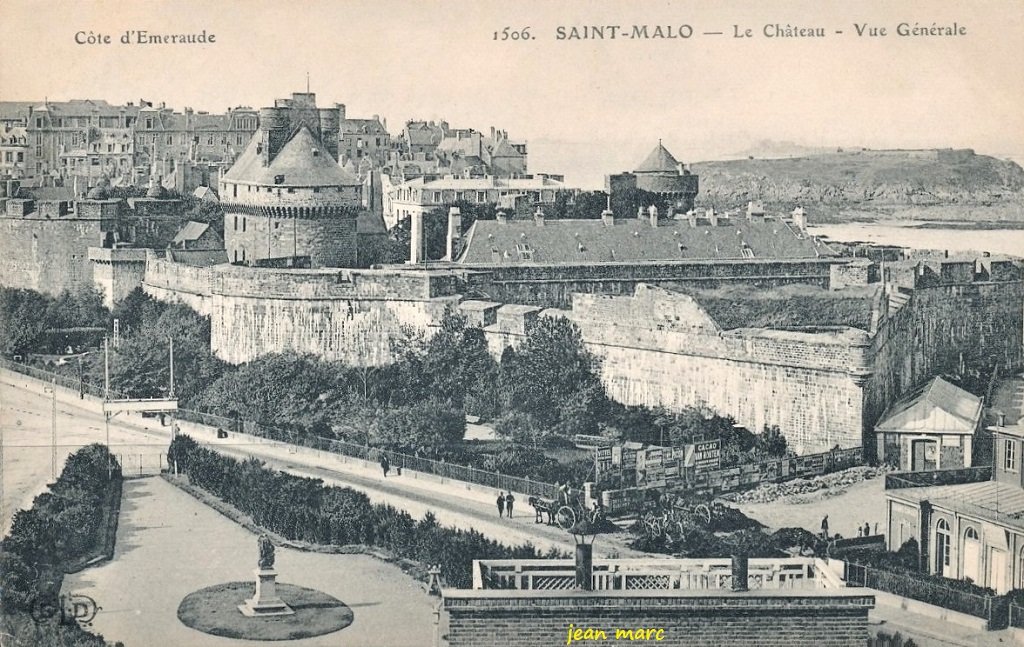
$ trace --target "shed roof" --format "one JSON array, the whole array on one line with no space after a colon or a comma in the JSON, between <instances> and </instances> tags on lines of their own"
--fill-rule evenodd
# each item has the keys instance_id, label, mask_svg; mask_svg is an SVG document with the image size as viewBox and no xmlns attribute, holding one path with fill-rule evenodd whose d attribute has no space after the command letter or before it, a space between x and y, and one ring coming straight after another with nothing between
<instances>
[{"instance_id":1,"label":"shed roof","mask_svg":"<svg viewBox=\"0 0 1024 647\"><path fill-rule=\"evenodd\" d=\"M973 434L978 426L982 411L982 399L954 385L940 377L936 377L909 393L892 405L883 415L880 422L876 426L876 431L895 433L916 433Z\"/></svg>"}]
</instances>

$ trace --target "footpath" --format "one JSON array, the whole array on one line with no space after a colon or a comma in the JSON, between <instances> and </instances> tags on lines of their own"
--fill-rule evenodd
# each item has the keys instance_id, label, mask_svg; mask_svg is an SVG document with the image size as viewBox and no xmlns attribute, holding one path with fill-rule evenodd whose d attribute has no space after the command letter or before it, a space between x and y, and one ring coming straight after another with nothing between
<instances>
[{"instance_id":1,"label":"footpath","mask_svg":"<svg viewBox=\"0 0 1024 647\"><path fill-rule=\"evenodd\" d=\"M406 469L398 476L394 467L386 478L378 464L366 460L234 432L225 439L217 438L216 428L186 421L178 421L179 430L203 445L239 459L254 457L264 461L268 466L301 476L322 479L325 484L350 487L365 492L374 503L389 503L419 518L431 511L442 524L475 530L495 540L511 544L530 542L542 551L554 549L571 554L574 549L573 537L558 527L535 523L534 509L528 505L528 495L517 492L513 518L499 518L496 507L497 489ZM155 437L170 442L170 427L161 425L160 420L135 414L119 414L110 420L111 428L134 433L151 442ZM75 390L58 387L58 403L77 417L91 422L90 427L102 428L101 400L87 395L81 400ZM49 400L51 396L43 390L50 384L31 377L0 369L0 381L12 396ZM625 557L646 555L627 547L625 534L600 536L595 544L595 557ZM103 442L102 432L92 442Z\"/></svg>"}]
</instances>

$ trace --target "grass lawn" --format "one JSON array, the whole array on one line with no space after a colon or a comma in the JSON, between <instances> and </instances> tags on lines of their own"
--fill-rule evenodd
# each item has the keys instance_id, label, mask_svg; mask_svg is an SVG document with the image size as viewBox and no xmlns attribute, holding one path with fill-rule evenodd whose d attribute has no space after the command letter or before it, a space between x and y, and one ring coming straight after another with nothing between
<instances>
[{"instance_id":1,"label":"grass lawn","mask_svg":"<svg viewBox=\"0 0 1024 647\"><path fill-rule=\"evenodd\" d=\"M224 637L257 640L292 640L322 635L343 629L353 622L353 613L349 607L335 598L319 591L290 584L277 583L277 595L295 611L294 615L261 617L246 617L237 607L254 595L255 582L230 582L205 588L190 594L183 599L177 611L178 618L186 625L202 632Z\"/></svg>"}]
</instances>

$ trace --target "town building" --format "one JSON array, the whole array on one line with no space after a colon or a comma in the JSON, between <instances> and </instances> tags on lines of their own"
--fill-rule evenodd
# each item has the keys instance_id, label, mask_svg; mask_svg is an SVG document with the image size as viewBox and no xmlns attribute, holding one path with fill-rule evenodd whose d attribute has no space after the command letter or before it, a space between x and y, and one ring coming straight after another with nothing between
<instances>
[{"instance_id":1,"label":"town building","mask_svg":"<svg viewBox=\"0 0 1024 647\"><path fill-rule=\"evenodd\" d=\"M386 120L382 121L378 114L369 119L348 118L345 113L345 106L338 104L341 111L339 160L344 164L351 162L357 165L366 160L370 160L372 167L380 167L387 163L388 156L392 149L392 142L386 126Z\"/></svg>"},{"instance_id":2,"label":"town building","mask_svg":"<svg viewBox=\"0 0 1024 647\"><path fill-rule=\"evenodd\" d=\"M941 377L935 377L898 400L885 412L875 428L879 461L891 464L904 471L917 471L971 467L975 436L980 424L983 410L982 399L952 384Z\"/></svg>"},{"instance_id":3,"label":"town building","mask_svg":"<svg viewBox=\"0 0 1024 647\"><path fill-rule=\"evenodd\" d=\"M1001 595L1012 589L1024 588L1024 484L1021 453L1024 449L1024 425L1018 424L1011 426L994 426L987 429L992 433L994 462L991 479L978 482L920 487L908 487L886 490L888 548L895 551L912 538L918 542L922 570L953 579L968 579L980 586L991 588Z\"/></svg>"},{"instance_id":4,"label":"town building","mask_svg":"<svg viewBox=\"0 0 1024 647\"><path fill-rule=\"evenodd\" d=\"M23 178L26 174L26 162L28 151L28 134L25 126L0 124L0 178Z\"/></svg>"},{"instance_id":5,"label":"town building","mask_svg":"<svg viewBox=\"0 0 1024 647\"><path fill-rule=\"evenodd\" d=\"M448 613L448 644L452 647L517 647L521 645L580 645L622 641L652 643L669 646L702 645L805 647L861 647L868 641L868 613L874 606L874 595L867 589L847 587L839 571L841 562L809 558L735 559L594 559L591 563L561 559L521 560L474 560L473 589L442 588L443 609Z\"/></svg>"},{"instance_id":6,"label":"town building","mask_svg":"<svg viewBox=\"0 0 1024 647\"><path fill-rule=\"evenodd\" d=\"M638 189L656 194L669 202L669 206L673 211L685 213L693 209L695 198L698 192L698 177L694 175L669 152L659 140L658 144L639 166L631 172L627 172L606 176L606 188L614 201L618 194L627 192L632 189Z\"/></svg>"},{"instance_id":7,"label":"town building","mask_svg":"<svg viewBox=\"0 0 1024 647\"><path fill-rule=\"evenodd\" d=\"M361 182L338 164L341 108L317 108L313 93L294 93L290 99L277 100L274 107L261 108L259 115L259 130L230 170L221 177L218 191L225 214L225 245L231 262L241 264L328 267L354 267L357 261L357 213L362 201Z\"/></svg>"},{"instance_id":8,"label":"town building","mask_svg":"<svg viewBox=\"0 0 1024 647\"><path fill-rule=\"evenodd\" d=\"M387 176L382 176L383 213L386 224L391 228L401 221L413 217L420 217L436 208L463 201L475 204L497 204L502 200L517 196L526 196L534 204L550 204L554 202L556 193L560 191L573 191L561 181L546 175L505 178L488 175L484 177L461 177L447 175L440 178L419 177L411 180L395 183Z\"/></svg>"}]
</instances>

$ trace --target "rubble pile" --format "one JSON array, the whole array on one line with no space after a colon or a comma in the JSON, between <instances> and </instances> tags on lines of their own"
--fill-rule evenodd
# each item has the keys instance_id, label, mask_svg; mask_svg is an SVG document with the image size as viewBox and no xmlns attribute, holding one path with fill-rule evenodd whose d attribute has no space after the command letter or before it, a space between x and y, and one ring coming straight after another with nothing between
<instances>
[{"instance_id":1,"label":"rubble pile","mask_svg":"<svg viewBox=\"0 0 1024 647\"><path fill-rule=\"evenodd\" d=\"M737 494L734 499L736 503L766 503L784 500L794 503L803 495L818 493L817 498L824 498L842 493L848 487L865 480L875 478L886 473L885 467L858 466L844 470L807 479L797 479L780 483L766 483L746 492Z\"/></svg>"}]
</instances>

